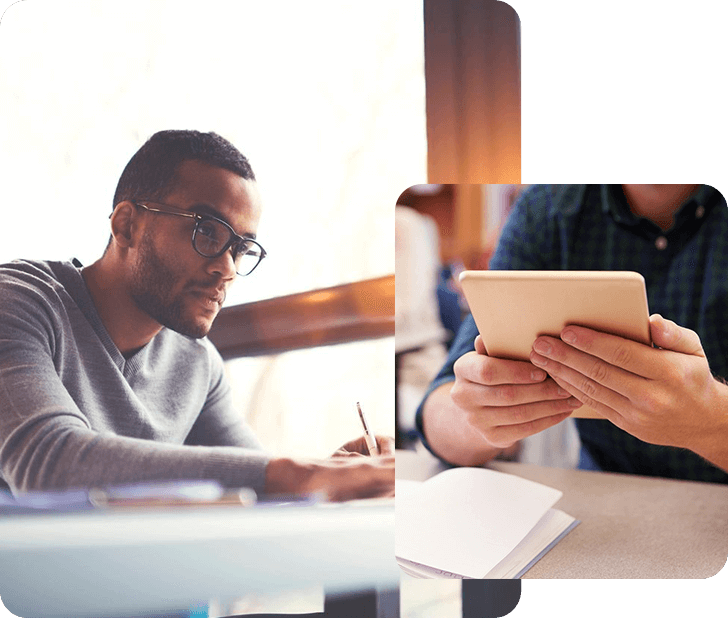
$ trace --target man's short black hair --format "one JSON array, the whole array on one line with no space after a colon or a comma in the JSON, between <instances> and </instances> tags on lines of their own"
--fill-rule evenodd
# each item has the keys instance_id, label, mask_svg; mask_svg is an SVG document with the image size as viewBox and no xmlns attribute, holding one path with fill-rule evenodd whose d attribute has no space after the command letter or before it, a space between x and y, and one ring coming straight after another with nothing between
<instances>
[{"instance_id":1,"label":"man's short black hair","mask_svg":"<svg viewBox=\"0 0 728 618\"><path fill-rule=\"evenodd\" d=\"M256 180L253 171L246 157L241 153L228 141L214 132L202 132L191 130L168 130L158 132L151 136L133 156L126 166L119 180L114 196L113 207L122 201L135 199L162 200L173 188L177 170L181 163L192 160L228 170L247 180Z\"/></svg>"}]
</instances>

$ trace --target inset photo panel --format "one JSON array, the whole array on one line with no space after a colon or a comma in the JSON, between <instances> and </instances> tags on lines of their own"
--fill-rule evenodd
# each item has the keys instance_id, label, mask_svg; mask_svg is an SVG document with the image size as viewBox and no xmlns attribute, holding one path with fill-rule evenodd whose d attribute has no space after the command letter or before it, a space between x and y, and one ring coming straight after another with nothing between
<instances>
[{"instance_id":1,"label":"inset photo panel","mask_svg":"<svg viewBox=\"0 0 728 618\"><path fill-rule=\"evenodd\" d=\"M697 184L513 185L413 185L400 195L396 208L396 529L395 554L403 575L401 590L403 604L420 579L438 579L442 597L458 598L465 612L466 589L452 580L556 578L580 579L709 578L721 570L727 556L728 458L724 442L728 368L728 207L718 188Z\"/></svg>"}]
</instances>

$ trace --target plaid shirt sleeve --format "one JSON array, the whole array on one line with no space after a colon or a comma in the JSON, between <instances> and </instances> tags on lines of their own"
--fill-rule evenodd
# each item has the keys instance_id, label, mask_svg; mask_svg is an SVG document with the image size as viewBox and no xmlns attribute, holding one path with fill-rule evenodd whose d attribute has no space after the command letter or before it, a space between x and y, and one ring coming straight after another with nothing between
<instances>
[{"instance_id":1,"label":"plaid shirt sleeve","mask_svg":"<svg viewBox=\"0 0 728 618\"><path fill-rule=\"evenodd\" d=\"M505 224L495 253L490 262L490 270L544 270L558 268L560 251L559 246L559 234L552 215L555 204L564 199L563 191L575 191L570 187L557 187L542 185L536 185L526 190L515 204ZM434 455L439 456L430 446L424 434L422 422L422 409L425 401L433 391L442 385L455 380L454 364L463 355L474 350L474 341L479 332L470 314L463 322L451 346L445 363L430 385L416 412L415 418L417 431L423 443Z\"/></svg>"}]
</instances>

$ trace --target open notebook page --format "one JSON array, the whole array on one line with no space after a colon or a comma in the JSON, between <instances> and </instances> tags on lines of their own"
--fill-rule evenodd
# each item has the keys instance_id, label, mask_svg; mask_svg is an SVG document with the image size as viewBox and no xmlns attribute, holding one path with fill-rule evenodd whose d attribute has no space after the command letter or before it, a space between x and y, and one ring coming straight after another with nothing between
<instances>
[{"instance_id":1,"label":"open notebook page","mask_svg":"<svg viewBox=\"0 0 728 618\"><path fill-rule=\"evenodd\" d=\"M395 523L396 528L395 551L397 557L469 577L481 578L507 556L561 497L560 491L519 477L481 468L458 468L443 472L423 483L411 481L396 480Z\"/></svg>"}]
</instances>

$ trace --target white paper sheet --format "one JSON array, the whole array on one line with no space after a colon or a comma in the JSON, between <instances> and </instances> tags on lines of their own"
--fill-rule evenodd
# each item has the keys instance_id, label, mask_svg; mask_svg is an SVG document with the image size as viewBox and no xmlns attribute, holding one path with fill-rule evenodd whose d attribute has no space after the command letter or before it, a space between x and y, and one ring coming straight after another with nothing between
<instances>
[{"instance_id":1,"label":"white paper sheet","mask_svg":"<svg viewBox=\"0 0 728 618\"><path fill-rule=\"evenodd\" d=\"M562 495L560 491L519 477L481 468L458 468L443 472L423 483L412 481L396 480L395 520L396 524L395 556L469 577L481 578L512 551Z\"/></svg>"}]
</instances>

